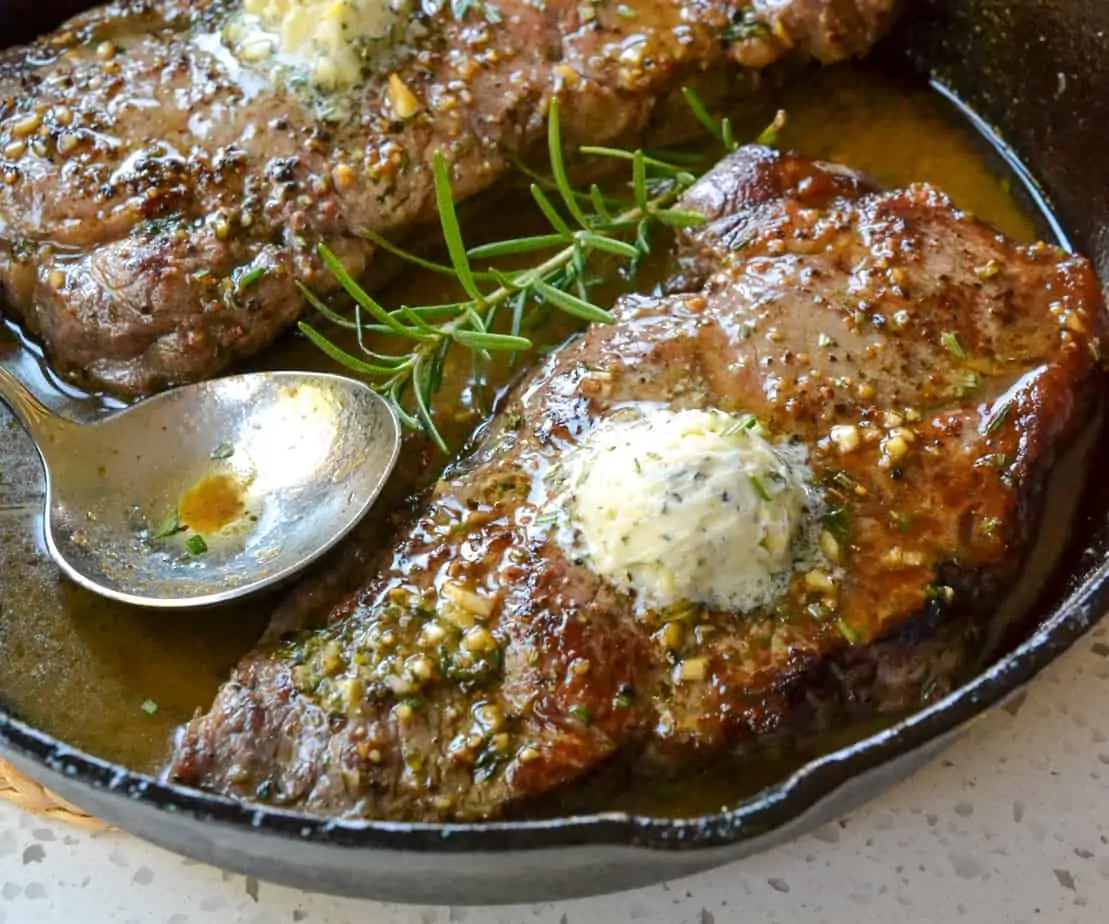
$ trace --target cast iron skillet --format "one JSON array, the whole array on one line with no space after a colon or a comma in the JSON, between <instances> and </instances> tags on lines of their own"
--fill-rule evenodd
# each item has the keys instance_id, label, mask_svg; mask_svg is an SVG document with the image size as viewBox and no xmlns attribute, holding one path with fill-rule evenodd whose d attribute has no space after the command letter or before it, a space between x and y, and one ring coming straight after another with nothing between
<instances>
[{"instance_id":1,"label":"cast iron skillet","mask_svg":"<svg viewBox=\"0 0 1109 924\"><path fill-rule=\"evenodd\" d=\"M1109 605L1109 497L1087 496L1081 543L1067 554L1061 579L1039 607L1037 629L998 663L952 695L888 730L808 764L784 782L728 812L688 820L660 820L613 813L529 822L447 826L376 822L328 822L271 809L253 809L219 797L164 784L78 752L0 712L0 744L14 764L89 811L167 848L250 875L316 890L399 901L443 903L495 903L564 898L633 887L702 870L757 851L841 815L926 762L963 726L1015 692L1080 637ZM878 53L890 66L935 79L995 129L1038 182L1073 246L1090 256L1102 278L1109 279L1109 233L1101 223L1109 211L1109 159L1098 155L1109 143L1109 57L1103 53L1109 6L1101 0L909 0L906 20ZM77 0L0 0L0 43L52 28L64 15L90 4Z\"/></svg>"}]
</instances>

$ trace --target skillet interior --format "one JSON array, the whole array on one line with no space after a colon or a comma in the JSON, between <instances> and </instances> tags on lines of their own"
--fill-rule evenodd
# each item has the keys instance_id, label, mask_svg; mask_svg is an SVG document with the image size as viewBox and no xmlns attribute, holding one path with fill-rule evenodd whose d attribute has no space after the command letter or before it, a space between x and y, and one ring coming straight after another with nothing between
<instances>
[{"instance_id":1,"label":"skillet interior","mask_svg":"<svg viewBox=\"0 0 1109 924\"><path fill-rule=\"evenodd\" d=\"M1109 530L1106 523L1107 498L1089 495L1081 547L1073 549L1066 572L1040 609L1041 627L1002 661L952 696L894 728L810 764L786 781L733 811L691 820L647 819L615 814L471 827L309 821L286 812L249 810L226 800L160 784L79 753L6 716L0 716L0 735L22 767L95 813L173 849L252 874L318 889L402 900L477 902L565 897L632 886L701 869L759 849L842 812L925 761L961 725L1013 692L1080 636L1109 603ZM1090 255L1102 276L1109 275L1109 239L1098 225L1109 204L1109 166L1085 155L1103 142L1109 107L1109 64L1099 60L1097 31L1109 27L1109 12L1092 0L935 2L917 3L911 19L885 48L890 62L935 74L1004 136L1042 185L1058 217L1077 248ZM24 0L8 0L20 29L46 30L75 4L66 1L32 7ZM1050 69L1025 68L1022 61L1052 61ZM642 847L678 847L699 849L645 851Z\"/></svg>"}]
</instances>

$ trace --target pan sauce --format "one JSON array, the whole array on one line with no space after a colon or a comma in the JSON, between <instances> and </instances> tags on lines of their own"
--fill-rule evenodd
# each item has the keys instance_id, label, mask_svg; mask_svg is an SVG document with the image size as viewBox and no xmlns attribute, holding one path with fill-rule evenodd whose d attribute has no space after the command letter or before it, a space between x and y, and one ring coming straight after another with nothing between
<instances>
[{"instance_id":1,"label":"pan sauce","mask_svg":"<svg viewBox=\"0 0 1109 924\"><path fill-rule=\"evenodd\" d=\"M254 643L266 623L266 599L184 618L131 610L94 598L61 581L40 546L35 496L42 486L30 445L12 421L0 423L0 575L4 574L3 617L0 622L0 694L14 714L85 750L132 767L152 769L165 757L167 736L198 707L206 707L233 662ZM1000 157L935 94L886 86L863 72L839 71L781 101L792 117L782 143L810 156L845 162L868 171L882 183L892 185L927 179L946 189L958 204L984 217L1018 240L1050 235ZM467 368L457 368L444 395L448 430L457 444L477 419ZM734 799L783 774L783 764L771 759L745 765L740 784L731 773L726 794L714 791L713 800ZM287 341L263 361L267 366L312 364L327 369L326 361L300 343ZM434 282L417 277L384 301L434 301L441 297ZM670 791L653 796L654 811L682 811ZM812 742L813 750L836 745L869 729L850 729L832 741ZM773 105L768 103L749 126L764 122ZM33 357L27 352L23 365L31 375ZM649 271L657 276L662 268L657 262Z\"/></svg>"}]
</instances>

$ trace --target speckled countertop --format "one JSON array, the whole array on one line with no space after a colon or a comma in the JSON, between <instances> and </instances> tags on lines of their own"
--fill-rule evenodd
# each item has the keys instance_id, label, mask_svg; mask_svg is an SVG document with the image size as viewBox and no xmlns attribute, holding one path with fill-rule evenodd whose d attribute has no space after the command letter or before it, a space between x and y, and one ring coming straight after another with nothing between
<instances>
[{"instance_id":1,"label":"speckled countertop","mask_svg":"<svg viewBox=\"0 0 1109 924\"><path fill-rule=\"evenodd\" d=\"M631 921L672 924L863 922L941 924L958 921L1061 924L1109 921L1109 621L1030 686L1026 697L976 724L943 758L854 814L779 849L697 877L619 895L555 904L477 908L404 906L336 899L256 882L177 857L121 833L91 835L0 804L0 924L212 924L298 922L313 924L494 924L612 924Z\"/></svg>"}]
</instances>

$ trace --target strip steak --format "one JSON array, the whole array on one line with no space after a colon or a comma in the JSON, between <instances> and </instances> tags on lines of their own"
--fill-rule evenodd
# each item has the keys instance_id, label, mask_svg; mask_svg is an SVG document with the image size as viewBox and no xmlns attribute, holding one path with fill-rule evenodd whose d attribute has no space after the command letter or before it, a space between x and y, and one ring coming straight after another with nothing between
<instances>
[{"instance_id":1,"label":"strip steak","mask_svg":"<svg viewBox=\"0 0 1109 924\"><path fill-rule=\"evenodd\" d=\"M662 771L745 749L782 732L807 733L850 714L898 713L948 692L971 661L984 625L1015 579L1039 526L1045 481L1055 461L1096 410L1106 318L1098 283L1087 261L1045 244L1017 245L925 184L884 192L848 169L749 146L729 157L687 194L682 207L703 211L711 220L679 241L680 272L668 294L626 297L616 305L616 324L594 327L556 352L514 391L469 456L443 477L380 571L333 611L329 626L246 656L206 713L182 729L168 773L175 781L321 814L416 820L488 819L514 810L616 760ZM634 610L631 599L570 558L536 519L533 479L629 402L757 414L776 440L802 440L832 516L837 577L834 598L799 574L777 604L761 612L685 611L679 617ZM698 678L679 669L694 657L705 667Z\"/></svg>"}]
</instances>

